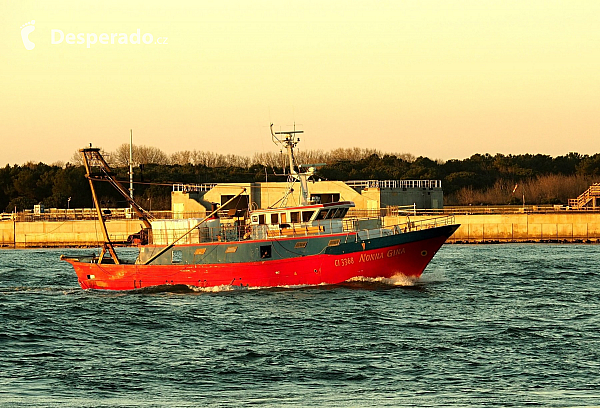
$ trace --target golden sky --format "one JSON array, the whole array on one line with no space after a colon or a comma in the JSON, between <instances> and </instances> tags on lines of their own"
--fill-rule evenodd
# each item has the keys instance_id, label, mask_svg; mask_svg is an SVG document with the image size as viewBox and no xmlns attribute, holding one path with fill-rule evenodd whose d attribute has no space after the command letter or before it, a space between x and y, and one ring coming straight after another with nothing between
<instances>
[{"instance_id":1,"label":"golden sky","mask_svg":"<svg viewBox=\"0 0 600 408\"><path fill-rule=\"evenodd\" d=\"M245 155L278 150L271 142L268 126L272 121L277 129L290 129L294 122L306 132L299 148L328 150L340 147L366 147L443 159L462 159L475 153L506 154L539 153L557 156L573 151L590 155L600 151L600 1L350 1L120 1L0 1L0 132L1 138L0 165L42 161L46 163L69 160L76 150L91 143L110 151L129 140L129 129L133 129L134 143L157 147L168 153L192 149ZM135 44L138 28L152 44ZM128 44L118 44L119 33L127 34ZM104 42L86 45L105 32ZM80 33L85 43L76 44Z\"/></svg>"}]
</instances>

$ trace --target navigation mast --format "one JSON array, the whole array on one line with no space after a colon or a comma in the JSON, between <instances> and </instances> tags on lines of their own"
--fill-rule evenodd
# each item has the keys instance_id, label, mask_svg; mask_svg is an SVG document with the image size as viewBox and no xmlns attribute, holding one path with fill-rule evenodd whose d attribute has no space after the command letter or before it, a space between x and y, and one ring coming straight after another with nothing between
<instances>
[{"instance_id":1,"label":"navigation mast","mask_svg":"<svg viewBox=\"0 0 600 408\"><path fill-rule=\"evenodd\" d=\"M273 129L273 125L271 122L270 127L273 142L277 145L283 146L286 150L288 158L290 171L290 176L293 181L299 181L301 189L300 200L300 205L308 205L308 190L307 179L310 174L308 173L296 172L295 167L297 166L295 162L294 149L300 140L300 138L296 135L304 132L299 130L274 132Z\"/></svg>"}]
</instances>

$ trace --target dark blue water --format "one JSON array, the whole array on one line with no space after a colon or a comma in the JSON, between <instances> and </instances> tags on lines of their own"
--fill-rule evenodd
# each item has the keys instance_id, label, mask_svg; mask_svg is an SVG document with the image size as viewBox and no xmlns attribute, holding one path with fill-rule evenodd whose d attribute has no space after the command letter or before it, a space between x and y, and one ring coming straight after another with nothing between
<instances>
[{"instance_id":1,"label":"dark blue water","mask_svg":"<svg viewBox=\"0 0 600 408\"><path fill-rule=\"evenodd\" d=\"M364 282L315 288L197 292L175 287L171 292L147 290L125 293L81 291L70 265L58 260L60 254L90 253L90 250L0 250L0 406L154 407L223 406L600 406L600 245L512 245L444 246L420 280L413 287Z\"/></svg>"}]
</instances>

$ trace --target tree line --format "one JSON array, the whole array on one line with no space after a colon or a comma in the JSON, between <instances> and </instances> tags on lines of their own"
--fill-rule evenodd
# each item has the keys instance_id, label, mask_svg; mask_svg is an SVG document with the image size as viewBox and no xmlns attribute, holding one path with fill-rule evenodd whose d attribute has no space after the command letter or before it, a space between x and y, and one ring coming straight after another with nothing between
<instances>
[{"instance_id":1,"label":"tree line","mask_svg":"<svg viewBox=\"0 0 600 408\"><path fill-rule=\"evenodd\" d=\"M569 198L575 198L592 183L600 181L600 154L584 155L573 153L556 157L541 154L507 155L476 154L466 159L442 161L400 153L385 153L375 149L343 148L327 152L319 150L298 151L297 162L306 164L327 163L318 170L317 177L326 180L386 180L417 179L442 180L446 205L493 205L520 204L524 196L528 204L566 204ZM153 210L170 210L170 195L173 183L183 183L281 181L286 158L281 153L258 153L251 157L227 155L198 151L183 151L168 155L154 147L133 146L135 197L143 207ZM28 163L0 168L0 210L8 212L30 209L36 204L42 204L47 208L73 208L92 207L91 194L79 153L67 164ZM129 145L125 144L113 152L103 152L118 178L128 184ZM126 202L108 185L101 184L97 186L100 199L105 207L124 207Z\"/></svg>"},{"instance_id":2,"label":"tree line","mask_svg":"<svg viewBox=\"0 0 600 408\"><path fill-rule=\"evenodd\" d=\"M208 167L237 167L248 168L257 164L269 167L285 166L286 157L280 153L272 152L256 153L251 157L229 154L219 154L214 152L193 150L179 151L169 155L155 147L139 145L132 145L131 151L132 163L136 165L145 164L174 165L202 165ZM377 149L353 147L355 148L338 148L328 152L321 150L295 150L296 158L300 164L330 163L347 160L354 161L363 159L373 155L384 156L383 152ZM122 144L114 152L107 152L101 148L101 152L108 164L112 167L122 167L129 166L130 154L130 144ZM83 165L81 153L77 151L73 155L71 160L73 164ZM416 157L407 153L394 153L393 155L408 161L414 161Z\"/></svg>"}]
</instances>

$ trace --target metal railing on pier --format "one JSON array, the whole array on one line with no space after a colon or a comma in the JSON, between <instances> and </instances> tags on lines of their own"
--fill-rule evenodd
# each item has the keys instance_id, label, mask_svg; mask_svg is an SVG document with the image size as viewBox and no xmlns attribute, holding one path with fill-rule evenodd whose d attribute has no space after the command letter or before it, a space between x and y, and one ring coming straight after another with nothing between
<instances>
[{"instance_id":1,"label":"metal railing on pier","mask_svg":"<svg viewBox=\"0 0 600 408\"><path fill-rule=\"evenodd\" d=\"M34 222L41 221L63 221L86 220L97 220L97 211L93 208L57 209L46 209L44 212L36 213L30 210L14 213L4 213L0 214L0 221ZM127 208L105 208L102 210L105 220L117 220L136 219L137 217L135 213ZM172 218L172 211L152 211L151 214L156 218L164 218L168 219Z\"/></svg>"},{"instance_id":2,"label":"metal railing on pier","mask_svg":"<svg viewBox=\"0 0 600 408\"><path fill-rule=\"evenodd\" d=\"M419 216L465 215L520 214L518 213L537 214L568 212L600 212L600 207L586 207L574 208L569 206L559 205L498 206L448 206L441 209L419 209L414 205L407 206L391 206L379 209L362 209L352 208L348 211L347 218L364 218L406 216L406 215ZM96 209L90 208L62 209L50 208L41 213L35 213L31 210L14 213L0 213L0 221L32 222L44 221L92 220L97 219ZM183 213L168 211L151 211L150 213L157 219L175 219L202 218L207 214L203 212L191 212ZM106 220L117 220L136 219L136 215L127 208L104 208L102 213ZM232 215L229 210L223 210L218 213L221 218L228 218L243 217L243 211L239 211Z\"/></svg>"},{"instance_id":3,"label":"metal railing on pier","mask_svg":"<svg viewBox=\"0 0 600 408\"><path fill-rule=\"evenodd\" d=\"M559 213L570 212L588 212L593 211L600 212L600 208L573 208L569 206L561 205L525 205L527 206L517 205L514 206L509 205L505 206L446 206L442 209L416 209L417 215L447 214L460 215L476 215L499 214L517 214L521 213L534 214ZM392 216L392 213L387 214Z\"/></svg>"},{"instance_id":4,"label":"metal railing on pier","mask_svg":"<svg viewBox=\"0 0 600 408\"><path fill-rule=\"evenodd\" d=\"M589 188L576 199L568 199L569 206L578 209L583 209L590 208L588 204L592 203L591 209L596 210L598 206L596 202L600 202L600 183L593 183Z\"/></svg>"},{"instance_id":5,"label":"metal railing on pier","mask_svg":"<svg viewBox=\"0 0 600 408\"><path fill-rule=\"evenodd\" d=\"M215 187L218 183L205 183L201 184L173 184L173 191L178 192L205 192L210 190Z\"/></svg>"},{"instance_id":6,"label":"metal railing on pier","mask_svg":"<svg viewBox=\"0 0 600 408\"><path fill-rule=\"evenodd\" d=\"M442 184L441 180L350 180L343 183L355 189L375 188L386 189L427 189L442 188Z\"/></svg>"}]
</instances>

